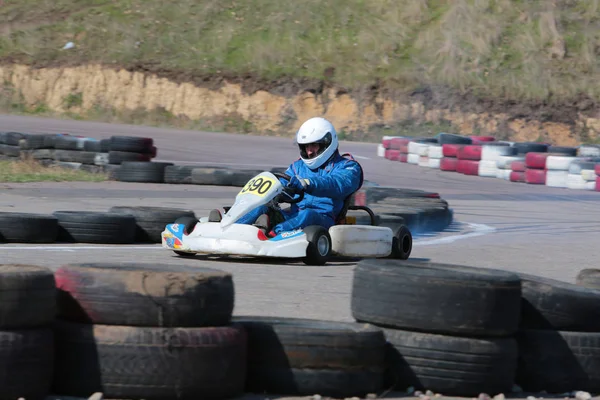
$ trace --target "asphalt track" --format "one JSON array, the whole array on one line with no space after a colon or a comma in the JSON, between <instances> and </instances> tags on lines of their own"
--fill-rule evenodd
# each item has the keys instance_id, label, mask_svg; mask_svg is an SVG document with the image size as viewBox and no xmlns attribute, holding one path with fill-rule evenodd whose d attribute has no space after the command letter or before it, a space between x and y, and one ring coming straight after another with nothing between
<instances>
[{"instance_id":1,"label":"asphalt track","mask_svg":"<svg viewBox=\"0 0 600 400\"><path fill-rule=\"evenodd\" d=\"M448 201L454 210L456 223L443 234L417 238L412 257L443 262L524 272L572 282L581 269L598 267L596 246L600 235L600 193L514 183L491 178L473 177L389 161L376 156L376 144L342 142L340 148L344 152L351 152L363 166L367 179L380 184L435 191ZM350 310L350 291L354 261L336 262L326 267L310 267L281 260L251 260L197 258L193 260L181 259L156 246L34 245L0 244L0 260L4 263L31 263L55 267L68 262L124 261L151 263L176 263L213 267L232 272L236 286L236 314L299 317L352 321ZM291 138L250 136L15 116L0 116L0 129L34 133L72 133L101 139L116 135L146 136L154 138L158 151L157 160L173 161L179 164L222 165L263 168L287 165L299 156ZM186 185L136 184L110 182L101 184L85 183L56 183L0 184L0 211L51 212L57 210L106 210L114 205L147 205L190 208L200 215L215 207L230 204L238 188Z\"/></svg>"}]
</instances>

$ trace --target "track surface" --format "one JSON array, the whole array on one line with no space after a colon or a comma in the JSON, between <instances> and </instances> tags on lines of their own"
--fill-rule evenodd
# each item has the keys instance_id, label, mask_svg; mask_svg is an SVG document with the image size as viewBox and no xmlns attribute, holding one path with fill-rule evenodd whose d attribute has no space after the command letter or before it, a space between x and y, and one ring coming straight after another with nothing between
<instances>
[{"instance_id":1,"label":"track surface","mask_svg":"<svg viewBox=\"0 0 600 400\"><path fill-rule=\"evenodd\" d=\"M416 240L413 257L444 262L525 272L573 282L579 270L597 266L597 240L600 235L600 193L578 191L515 183L489 178L471 177L389 161L376 157L376 144L342 143L341 150L353 154L363 166L367 179L381 184L436 191L449 201L458 222L446 233ZM275 260L271 262L227 259L211 260L202 257L192 260L181 259L155 246L119 246L61 245L41 246L0 244L0 261L7 262L32 263L54 267L66 262L115 261L131 260L136 262L173 263L210 266L233 272L236 286L236 314L253 314L351 321L350 290L354 262L337 262L330 266L318 268ZM84 135L100 139L116 135L146 136L154 138L158 151L157 160L173 161L180 164L215 165L223 164L244 167L263 167L284 166L299 157L293 139L237 135L11 116L0 116L0 129L36 133L67 133ZM0 211L50 212L60 210L106 210L114 205L148 205L191 208L200 216L212 208L230 204L238 189L186 185L134 184L111 182L102 184L65 183L0 184Z\"/></svg>"}]
</instances>

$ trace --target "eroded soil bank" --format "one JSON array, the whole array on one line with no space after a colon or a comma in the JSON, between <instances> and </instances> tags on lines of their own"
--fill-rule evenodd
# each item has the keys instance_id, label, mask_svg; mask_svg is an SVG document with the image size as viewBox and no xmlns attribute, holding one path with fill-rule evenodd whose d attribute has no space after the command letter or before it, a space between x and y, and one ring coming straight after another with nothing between
<instances>
[{"instance_id":1,"label":"eroded soil bank","mask_svg":"<svg viewBox=\"0 0 600 400\"><path fill-rule=\"evenodd\" d=\"M559 145L575 145L585 141L597 141L600 137L600 111L587 103L558 105L530 104L502 104L496 101L487 101L431 89L410 93L389 93L375 87L352 92L329 86L323 82L277 82L268 84L253 82L251 78L228 79L222 78L193 83L156 74L94 65L35 69L24 65L0 65L0 85L4 98L8 96L30 108L41 105L46 109L59 113L82 114L98 106L131 111L141 110L151 112L156 110L192 120L208 120L220 118L235 118L251 125L253 132L289 135L306 119L316 115L328 117L349 139L366 139L367 135L356 133L386 127L385 134L412 134L401 127L417 124L449 124L458 133L476 135L493 135L501 139L520 141L546 141Z\"/></svg>"}]
</instances>

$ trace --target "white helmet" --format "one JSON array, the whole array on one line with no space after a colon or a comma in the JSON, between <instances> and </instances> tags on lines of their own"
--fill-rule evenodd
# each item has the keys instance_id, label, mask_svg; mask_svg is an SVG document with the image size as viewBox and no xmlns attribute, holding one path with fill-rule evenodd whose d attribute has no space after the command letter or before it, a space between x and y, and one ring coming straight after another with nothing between
<instances>
[{"instance_id":1,"label":"white helmet","mask_svg":"<svg viewBox=\"0 0 600 400\"><path fill-rule=\"evenodd\" d=\"M301 160L311 169L316 169L323 165L334 153L338 147L338 140L336 131L333 125L326 119L319 117L315 117L304 122L299 129L296 135L296 141L299 145ZM316 155L311 158L309 158L306 152L306 144L319 143L319 149Z\"/></svg>"}]
</instances>

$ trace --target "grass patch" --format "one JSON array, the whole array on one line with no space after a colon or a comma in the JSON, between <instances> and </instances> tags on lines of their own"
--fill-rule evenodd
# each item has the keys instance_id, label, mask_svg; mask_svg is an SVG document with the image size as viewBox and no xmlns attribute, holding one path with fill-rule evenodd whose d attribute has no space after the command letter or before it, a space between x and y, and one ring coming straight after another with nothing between
<instances>
[{"instance_id":1,"label":"grass patch","mask_svg":"<svg viewBox=\"0 0 600 400\"><path fill-rule=\"evenodd\" d=\"M58 166L44 166L34 159L23 158L18 160L0 160L0 182L6 183L9 182L14 183L37 182L47 181L50 182L75 181L100 182L108 180L108 175L103 173L92 173L84 171L68 169Z\"/></svg>"},{"instance_id":2,"label":"grass patch","mask_svg":"<svg viewBox=\"0 0 600 400\"><path fill-rule=\"evenodd\" d=\"M268 80L287 76L325 79L349 88L380 82L387 86L410 90L422 84L446 85L488 96L516 100L568 101L582 94L600 99L600 23L600 0L540 1L506 0L328 0L283 1L279 0L182 0L175 2L152 0L4 0L0 13L0 59L45 64L79 64L93 62L129 67L139 66L184 77L212 74L240 75L251 73ZM75 49L61 50L67 41L75 42Z\"/></svg>"}]
</instances>

